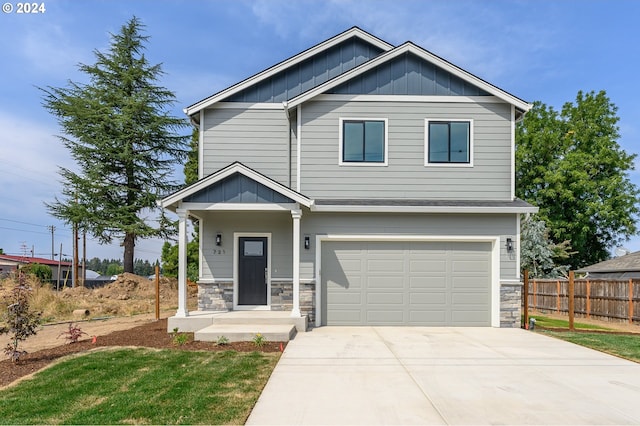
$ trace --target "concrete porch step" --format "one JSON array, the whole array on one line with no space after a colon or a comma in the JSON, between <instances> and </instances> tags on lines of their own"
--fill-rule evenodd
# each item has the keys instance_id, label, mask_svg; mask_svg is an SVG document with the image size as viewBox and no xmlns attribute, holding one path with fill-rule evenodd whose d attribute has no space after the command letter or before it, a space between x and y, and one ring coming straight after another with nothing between
<instances>
[{"instance_id":1,"label":"concrete porch step","mask_svg":"<svg viewBox=\"0 0 640 426\"><path fill-rule=\"evenodd\" d=\"M296 334L296 327L292 324L253 324L214 324L197 331L194 334L194 339L200 341L207 341L216 342L222 336L226 337L230 342L245 341L252 341L258 333L262 335L266 341L290 341Z\"/></svg>"}]
</instances>

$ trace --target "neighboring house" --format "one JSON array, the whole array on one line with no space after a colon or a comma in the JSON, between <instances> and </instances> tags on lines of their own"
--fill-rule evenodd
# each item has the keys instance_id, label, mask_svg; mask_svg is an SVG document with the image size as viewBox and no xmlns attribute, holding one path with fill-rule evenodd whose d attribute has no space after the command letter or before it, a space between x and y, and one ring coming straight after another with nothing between
<instances>
[{"instance_id":1,"label":"neighboring house","mask_svg":"<svg viewBox=\"0 0 640 426\"><path fill-rule=\"evenodd\" d=\"M307 315L314 325L520 326L521 284L519 278L520 214L537 212L536 208L514 197L514 126L531 105L410 42L395 47L355 27L184 109L199 132L199 181L163 199L160 206L179 214L179 306L175 318L186 319L186 224L189 217L199 219L200 247L199 310L290 310L293 317Z\"/></svg>"},{"instance_id":2,"label":"neighboring house","mask_svg":"<svg viewBox=\"0 0 640 426\"><path fill-rule=\"evenodd\" d=\"M588 278L600 279L619 279L640 278L640 251L639 251L601 262L580 269L575 272L580 273L586 273Z\"/></svg>"},{"instance_id":3,"label":"neighboring house","mask_svg":"<svg viewBox=\"0 0 640 426\"><path fill-rule=\"evenodd\" d=\"M55 284L60 276L60 285L68 284L66 285L71 286L72 269L72 262L67 262L54 260L38 257L23 256L0 254L0 276L8 274L18 269L31 263L36 263L49 266L52 271L52 281Z\"/></svg>"}]
</instances>

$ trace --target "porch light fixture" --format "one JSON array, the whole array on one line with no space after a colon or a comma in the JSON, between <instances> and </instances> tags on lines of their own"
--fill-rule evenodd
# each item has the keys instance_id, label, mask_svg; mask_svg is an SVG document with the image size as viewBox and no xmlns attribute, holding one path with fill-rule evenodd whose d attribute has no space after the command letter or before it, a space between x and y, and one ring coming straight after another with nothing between
<instances>
[{"instance_id":1,"label":"porch light fixture","mask_svg":"<svg viewBox=\"0 0 640 426\"><path fill-rule=\"evenodd\" d=\"M306 250L310 249L310 238L309 236L305 236L304 239L304 247Z\"/></svg>"},{"instance_id":2,"label":"porch light fixture","mask_svg":"<svg viewBox=\"0 0 640 426\"><path fill-rule=\"evenodd\" d=\"M512 253L514 249L513 245L513 241L512 238L507 238L506 241L506 249L508 253Z\"/></svg>"},{"instance_id":3,"label":"porch light fixture","mask_svg":"<svg viewBox=\"0 0 640 426\"><path fill-rule=\"evenodd\" d=\"M216 236L215 243L216 241L216 246L220 246L222 243L222 236L219 232Z\"/></svg>"}]
</instances>

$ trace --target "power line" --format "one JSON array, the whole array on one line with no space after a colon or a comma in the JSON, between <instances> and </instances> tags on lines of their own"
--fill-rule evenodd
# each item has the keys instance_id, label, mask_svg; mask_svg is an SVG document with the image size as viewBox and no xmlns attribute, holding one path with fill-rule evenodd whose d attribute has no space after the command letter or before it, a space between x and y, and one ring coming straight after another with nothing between
<instances>
[{"instance_id":1,"label":"power line","mask_svg":"<svg viewBox=\"0 0 640 426\"><path fill-rule=\"evenodd\" d=\"M10 219L0 218L0 220L5 221L17 223L33 226L43 227L47 227L44 225L35 224L21 221L18 221Z\"/></svg>"},{"instance_id":2,"label":"power line","mask_svg":"<svg viewBox=\"0 0 640 426\"><path fill-rule=\"evenodd\" d=\"M40 234L49 235L49 233L47 232L36 231L19 229L15 228L4 227L0 227L0 229L14 230L15 231L26 232Z\"/></svg>"}]
</instances>

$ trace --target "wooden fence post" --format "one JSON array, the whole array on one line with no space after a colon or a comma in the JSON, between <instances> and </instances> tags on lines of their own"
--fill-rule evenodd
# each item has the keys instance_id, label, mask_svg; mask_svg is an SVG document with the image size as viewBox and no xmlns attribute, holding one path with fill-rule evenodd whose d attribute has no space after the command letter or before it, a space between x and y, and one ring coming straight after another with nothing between
<instances>
[{"instance_id":1,"label":"wooden fence post","mask_svg":"<svg viewBox=\"0 0 640 426\"><path fill-rule=\"evenodd\" d=\"M557 312L559 313L561 309L561 302L560 297L561 285L559 280L556 281L557 287Z\"/></svg>"},{"instance_id":2,"label":"wooden fence post","mask_svg":"<svg viewBox=\"0 0 640 426\"><path fill-rule=\"evenodd\" d=\"M633 304L633 280L629 279L628 289L629 293L628 315L629 324L633 324L633 315L634 311Z\"/></svg>"},{"instance_id":3,"label":"wooden fence post","mask_svg":"<svg viewBox=\"0 0 640 426\"><path fill-rule=\"evenodd\" d=\"M159 278L159 265L157 264L156 263L155 270L155 319L159 321L160 315L160 299Z\"/></svg>"},{"instance_id":4,"label":"wooden fence post","mask_svg":"<svg viewBox=\"0 0 640 426\"><path fill-rule=\"evenodd\" d=\"M568 295L569 301L568 299L569 322L569 328L571 331L575 331L574 324L574 271L569 271Z\"/></svg>"},{"instance_id":5,"label":"wooden fence post","mask_svg":"<svg viewBox=\"0 0 640 426\"><path fill-rule=\"evenodd\" d=\"M537 283L535 278L531 281L533 281L533 290L532 288L533 296L533 309L537 309Z\"/></svg>"},{"instance_id":6,"label":"wooden fence post","mask_svg":"<svg viewBox=\"0 0 640 426\"><path fill-rule=\"evenodd\" d=\"M586 283L586 312L587 318L590 318L591 305L590 304L590 280L587 280Z\"/></svg>"},{"instance_id":7,"label":"wooden fence post","mask_svg":"<svg viewBox=\"0 0 640 426\"><path fill-rule=\"evenodd\" d=\"M524 328L527 329L528 327L529 320L529 316L528 312L529 308L528 296L529 290L529 283L528 270L525 269L523 272L524 278L523 290L524 292Z\"/></svg>"}]
</instances>

